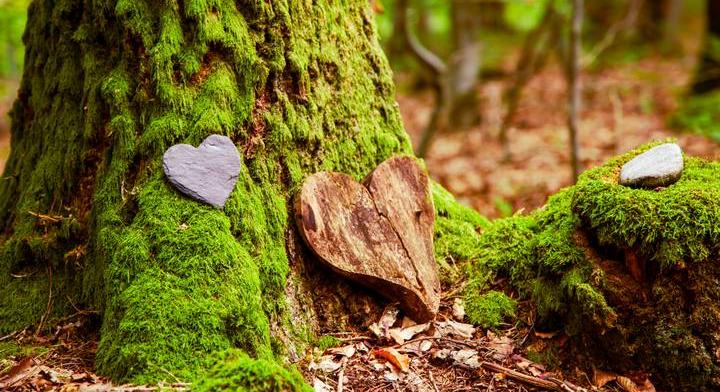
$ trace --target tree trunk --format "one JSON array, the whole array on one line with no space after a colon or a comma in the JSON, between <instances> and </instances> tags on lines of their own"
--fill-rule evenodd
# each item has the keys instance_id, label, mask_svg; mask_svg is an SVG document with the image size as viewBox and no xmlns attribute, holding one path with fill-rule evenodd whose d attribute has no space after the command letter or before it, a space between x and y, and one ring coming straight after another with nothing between
<instances>
[{"instance_id":1,"label":"tree trunk","mask_svg":"<svg viewBox=\"0 0 720 392\"><path fill-rule=\"evenodd\" d=\"M450 100L449 125L454 127L465 128L475 125L480 121L477 93L476 89L479 82L479 75L481 67L480 47L478 39L479 24L481 11L481 3L465 0L453 0L451 9L452 17L454 51L448 62L449 68L448 80Z\"/></svg>"},{"instance_id":2,"label":"tree trunk","mask_svg":"<svg viewBox=\"0 0 720 392\"><path fill-rule=\"evenodd\" d=\"M706 7L707 13L706 34L702 51L692 87L692 93L697 94L702 94L717 89L720 85L720 0L707 0Z\"/></svg>"},{"instance_id":3,"label":"tree trunk","mask_svg":"<svg viewBox=\"0 0 720 392\"><path fill-rule=\"evenodd\" d=\"M360 179L389 156L413 152L399 117L389 67L379 46L368 1L358 0L342 5L326 0L311 3L291 0L187 2L58 0L33 2L29 10L23 80L12 113L12 151L0 187L0 334L73 312L75 308L92 308L102 315L101 338L97 354L97 370L117 381L152 382L173 377L188 380L226 373L238 374L233 382L244 382L243 372L271 366L279 389L299 388L295 375L271 364L284 359L297 360L315 335L373 321L381 305L375 296L335 276L310 255L291 220L292 196L307 175L322 170L340 171ZM238 182L222 211L184 197L165 180L161 155L174 143L198 144L210 134L228 135L240 150L242 165ZM209 375L202 371L218 364Z\"/></svg>"}]
</instances>

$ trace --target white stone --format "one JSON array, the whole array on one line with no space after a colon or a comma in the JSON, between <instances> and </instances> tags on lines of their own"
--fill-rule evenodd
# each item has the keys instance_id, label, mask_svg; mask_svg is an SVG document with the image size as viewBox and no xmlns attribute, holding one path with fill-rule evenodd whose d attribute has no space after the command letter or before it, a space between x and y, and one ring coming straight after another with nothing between
<instances>
[{"instance_id":1,"label":"white stone","mask_svg":"<svg viewBox=\"0 0 720 392\"><path fill-rule=\"evenodd\" d=\"M655 147L637 156L628 162L622 167L620 175L620 184L632 187L651 188L662 187L666 187L678 181L682 174L684 166L682 151L680 147L674 143L667 143Z\"/></svg>"}]
</instances>

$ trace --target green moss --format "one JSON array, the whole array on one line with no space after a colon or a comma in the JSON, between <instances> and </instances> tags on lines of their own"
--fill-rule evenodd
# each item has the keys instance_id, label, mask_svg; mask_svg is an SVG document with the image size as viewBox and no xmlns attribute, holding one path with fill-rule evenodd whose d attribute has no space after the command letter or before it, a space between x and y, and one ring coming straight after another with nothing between
<instances>
[{"instance_id":1,"label":"green moss","mask_svg":"<svg viewBox=\"0 0 720 392\"><path fill-rule=\"evenodd\" d=\"M646 148L617 157L602 167L587 172L579 182L576 188L573 210L595 233L601 245L624 249L634 249L644 258L657 262L663 269L680 262L703 262L720 247L720 227L716 224L720 211L720 180L718 176L720 164L686 156L682 178L675 184L661 191L630 189L617 184L616 178L621 165Z\"/></svg>"},{"instance_id":2,"label":"green moss","mask_svg":"<svg viewBox=\"0 0 720 392\"><path fill-rule=\"evenodd\" d=\"M326 349L339 346L343 342L336 337L329 335L323 335L317 339L314 345L321 351L325 351Z\"/></svg>"},{"instance_id":3,"label":"green moss","mask_svg":"<svg viewBox=\"0 0 720 392\"><path fill-rule=\"evenodd\" d=\"M471 283L468 287L468 291L465 297L467 302L465 307L468 318L472 323L481 325L484 328L491 328L499 326L506 317L511 317L515 315L517 305L516 301L510 298L506 294L493 290L484 292Z\"/></svg>"},{"instance_id":4,"label":"green moss","mask_svg":"<svg viewBox=\"0 0 720 392\"><path fill-rule=\"evenodd\" d=\"M707 390L716 386L714 379L720 371L712 356L720 342L715 333L720 319L716 294L720 271L716 261L720 251L717 222L720 217L720 164L685 156L685 169L680 180L665 189L649 190L624 187L617 182L622 165L657 142L624 154L582 174L577 184L552 196L544 207L530 214L494 221L477 240L475 254L466 268L469 280L465 296L467 312L474 321L497 320L496 302L505 303L502 294L489 291L497 277L506 277L521 297L533 300L541 320L561 321L569 334L585 342L584 347L602 360L609 357L612 367L627 370L641 366L655 370L662 382L684 390ZM645 280L640 285L627 270L627 257L633 257L644 265Z\"/></svg>"},{"instance_id":5,"label":"green moss","mask_svg":"<svg viewBox=\"0 0 720 392\"><path fill-rule=\"evenodd\" d=\"M440 266L441 278L446 283L457 280L460 274L460 269L455 265L477 259L480 248L480 232L491 224L488 220L476 211L457 202L450 193L435 182L431 182L431 189L436 213L434 231L434 250L436 259Z\"/></svg>"},{"instance_id":6,"label":"green moss","mask_svg":"<svg viewBox=\"0 0 720 392\"><path fill-rule=\"evenodd\" d=\"M287 369L272 361L253 359L241 352L234 350L220 355L218 363L193 383L193 391L199 392L204 391L224 391L229 390L267 392L272 391L309 392L313 389L306 385L301 375L295 369Z\"/></svg>"}]
</instances>

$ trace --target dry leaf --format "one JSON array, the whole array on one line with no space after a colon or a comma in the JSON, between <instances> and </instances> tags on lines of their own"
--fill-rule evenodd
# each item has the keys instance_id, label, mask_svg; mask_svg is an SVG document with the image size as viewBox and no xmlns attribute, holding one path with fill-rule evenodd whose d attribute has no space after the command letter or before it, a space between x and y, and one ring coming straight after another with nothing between
<instances>
[{"instance_id":1,"label":"dry leaf","mask_svg":"<svg viewBox=\"0 0 720 392\"><path fill-rule=\"evenodd\" d=\"M356 350L355 345L346 345L348 346L332 348L326 351L328 352L328 353L336 355L341 355L348 358L352 357L355 354Z\"/></svg>"},{"instance_id":2,"label":"dry leaf","mask_svg":"<svg viewBox=\"0 0 720 392\"><path fill-rule=\"evenodd\" d=\"M455 298L453 302L452 309L452 314L454 319L461 322L464 320L465 315L465 311L464 304L463 300L459 298Z\"/></svg>"},{"instance_id":3,"label":"dry leaf","mask_svg":"<svg viewBox=\"0 0 720 392\"><path fill-rule=\"evenodd\" d=\"M616 381L626 392L639 392L639 391L636 385L633 381L626 377L622 376L617 376Z\"/></svg>"},{"instance_id":4,"label":"dry leaf","mask_svg":"<svg viewBox=\"0 0 720 392\"><path fill-rule=\"evenodd\" d=\"M488 342L488 348L494 352L493 356L496 360L501 361L512 355L514 349L514 345L513 340L506 336L500 337L496 337L492 334L493 338Z\"/></svg>"},{"instance_id":5,"label":"dry leaf","mask_svg":"<svg viewBox=\"0 0 720 392\"><path fill-rule=\"evenodd\" d=\"M410 318L406 316L404 317L403 318L401 324L401 328L406 328L411 327L418 324L415 321Z\"/></svg>"},{"instance_id":6,"label":"dry leaf","mask_svg":"<svg viewBox=\"0 0 720 392\"><path fill-rule=\"evenodd\" d=\"M400 353L393 348L389 347L379 349L374 352L376 356L383 358L387 360L394 365L403 372L407 372L409 369L409 365L410 361L409 357L405 355Z\"/></svg>"},{"instance_id":7,"label":"dry leaf","mask_svg":"<svg viewBox=\"0 0 720 392\"><path fill-rule=\"evenodd\" d=\"M379 362L371 359L370 364L373 368L376 371L380 371L386 368L385 367L385 366Z\"/></svg>"},{"instance_id":8,"label":"dry leaf","mask_svg":"<svg viewBox=\"0 0 720 392\"><path fill-rule=\"evenodd\" d=\"M312 362L309 367L310 370L314 370L316 369L326 373L331 373L335 371L341 367L341 362L334 362L334 355L325 355L320 358L319 363Z\"/></svg>"},{"instance_id":9,"label":"dry leaf","mask_svg":"<svg viewBox=\"0 0 720 392\"><path fill-rule=\"evenodd\" d=\"M451 320L446 320L448 321L438 322L437 326L442 336L450 334L465 338L472 338L476 330L476 328L470 324L461 323Z\"/></svg>"},{"instance_id":10,"label":"dry leaf","mask_svg":"<svg viewBox=\"0 0 720 392\"><path fill-rule=\"evenodd\" d=\"M432 353L432 358L435 359L443 360L447 359L450 354L450 350L448 349L439 349L441 350L437 350Z\"/></svg>"},{"instance_id":11,"label":"dry leaf","mask_svg":"<svg viewBox=\"0 0 720 392\"><path fill-rule=\"evenodd\" d=\"M0 389L4 389L9 387L21 380L31 376L38 371L36 368L34 360L32 357L27 357L12 367L4 377L0 378Z\"/></svg>"},{"instance_id":12,"label":"dry leaf","mask_svg":"<svg viewBox=\"0 0 720 392\"><path fill-rule=\"evenodd\" d=\"M617 379L617 374L610 372L605 371L596 369L594 369L593 380L593 385L599 388L601 388L608 383Z\"/></svg>"},{"instance_id":13,"label":"dry leaf","mask_svg":"<svg viewBox=\"0 0 720 392\"><path fill-rule=\"evenodd\" d=\"M474 369L479 368L481 365L480 360L478 356L478 352L476 350L466 349L451 352L451 356L455 363L461 364Z\"/></svg>"},{"instance_id":14,"label":"dry leaf","mask_svg":"<svg viewBox=\"0 0 720 392\"><path fill-rule=\"evenodd\" d=\"M419 347L420 351L425 352L429 350L432 346L432 342L429 340L423 340L422 342L421 340Z\"/></svg>"},{"instance_id":15,"label":"dry leaf","mask_svg":"<svg viewBox=\"0 0 720 392\"><path fill-rule=\"evenodd\" d=\"M356 344L356 350L360 352L365 353L369 352L369 349L367 345L363 342L360 342Z\"/></svg>"},{"instance_id":16,"label":"dry leaf","mask_svg":"<svg viewBox=\"0 0 720 392\"><path fill-rule=\"evenodd\" d=\"M638 386L638 391L643 392L656 392L656 390L654 386L648 378L645 378L643 384Z\"/></svg>"},{"instance_id":17,"label":"dry leaf","mask_svg":"<svg viewBox=\"0 0 720 392\"><path fill-rule=\"evenodd\" d=\"M368 326L368 328L376 337L381 338L385 337L384 334L384 333L380 327L377 323L372 323L372 324Z\"/></svg>"},{"instance_id":18,"label":"dry leaf","mask_svg":"<svg viewBox=\"0 0 720 392\"><path fill-rule=\"evenodd\" d=\"M548 332L544 332L534 331L534 335L539 338L544 339L550 339L558 335L559 331Z\"/></svg>"},{"instance_id":19,"label":"dry leaf","mask_svg":"<svg viewBox=\"0 0 720 392\"><path fill-rule=\"evenodd\" d=\"M313 378L313 387L315 392L334 392L333 388L317 378Z\"/></svg>"},{"instance_id":20,"label":"dry leaf","mask_svg":"<svg viewBox=\"0 0 720 392\"><path fill-rule=\"evenodd\" d=\"M412 339L416 334L426 331L429 327L429 322L424 324L418 324L405 328L393 328L388 331L389 336L398 344L401 345L405 342Z\"/></svg>"}]
</instances>

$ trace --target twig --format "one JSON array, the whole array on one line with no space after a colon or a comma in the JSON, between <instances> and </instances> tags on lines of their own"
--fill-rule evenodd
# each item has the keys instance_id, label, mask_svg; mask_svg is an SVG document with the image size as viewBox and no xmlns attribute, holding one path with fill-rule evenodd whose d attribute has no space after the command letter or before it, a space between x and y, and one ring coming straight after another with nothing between
<instances>
[{"instance_id":1,"label":"twig","mask_svg":"<svg viewBox=\"0 0 720 392\"><path fill-rule=\"evenodd\" d=\"M439 392L439 390L436 384L433 374L431 370L428 370L429 378L432 384L433 388L435 392Z\"/></svg>"},{"instance_id":2,"label":"twig","mask_svg":"<svg viewBox=\"0 0 720 392\"><path fill-rule=\"evenodd\" d=\"M347 358L346 357L342 359L342 362L340 370L338 376L337 388L337 392L343 392L343 385L344 373L347 362Z\"/></svg>"},{"instance_id":3,"label":"twig","mask_svg":"<svg viewBox=\"0 0 720 392\"><path fill-rule=\"evenodd\" d=\"M554 382L525 374L502 366L497 364L483 361L480 366L492 371L500 373L517 381L522 382L537 387L560 392L565 392L562 388Z\"/></svg>"}]
</instances>

